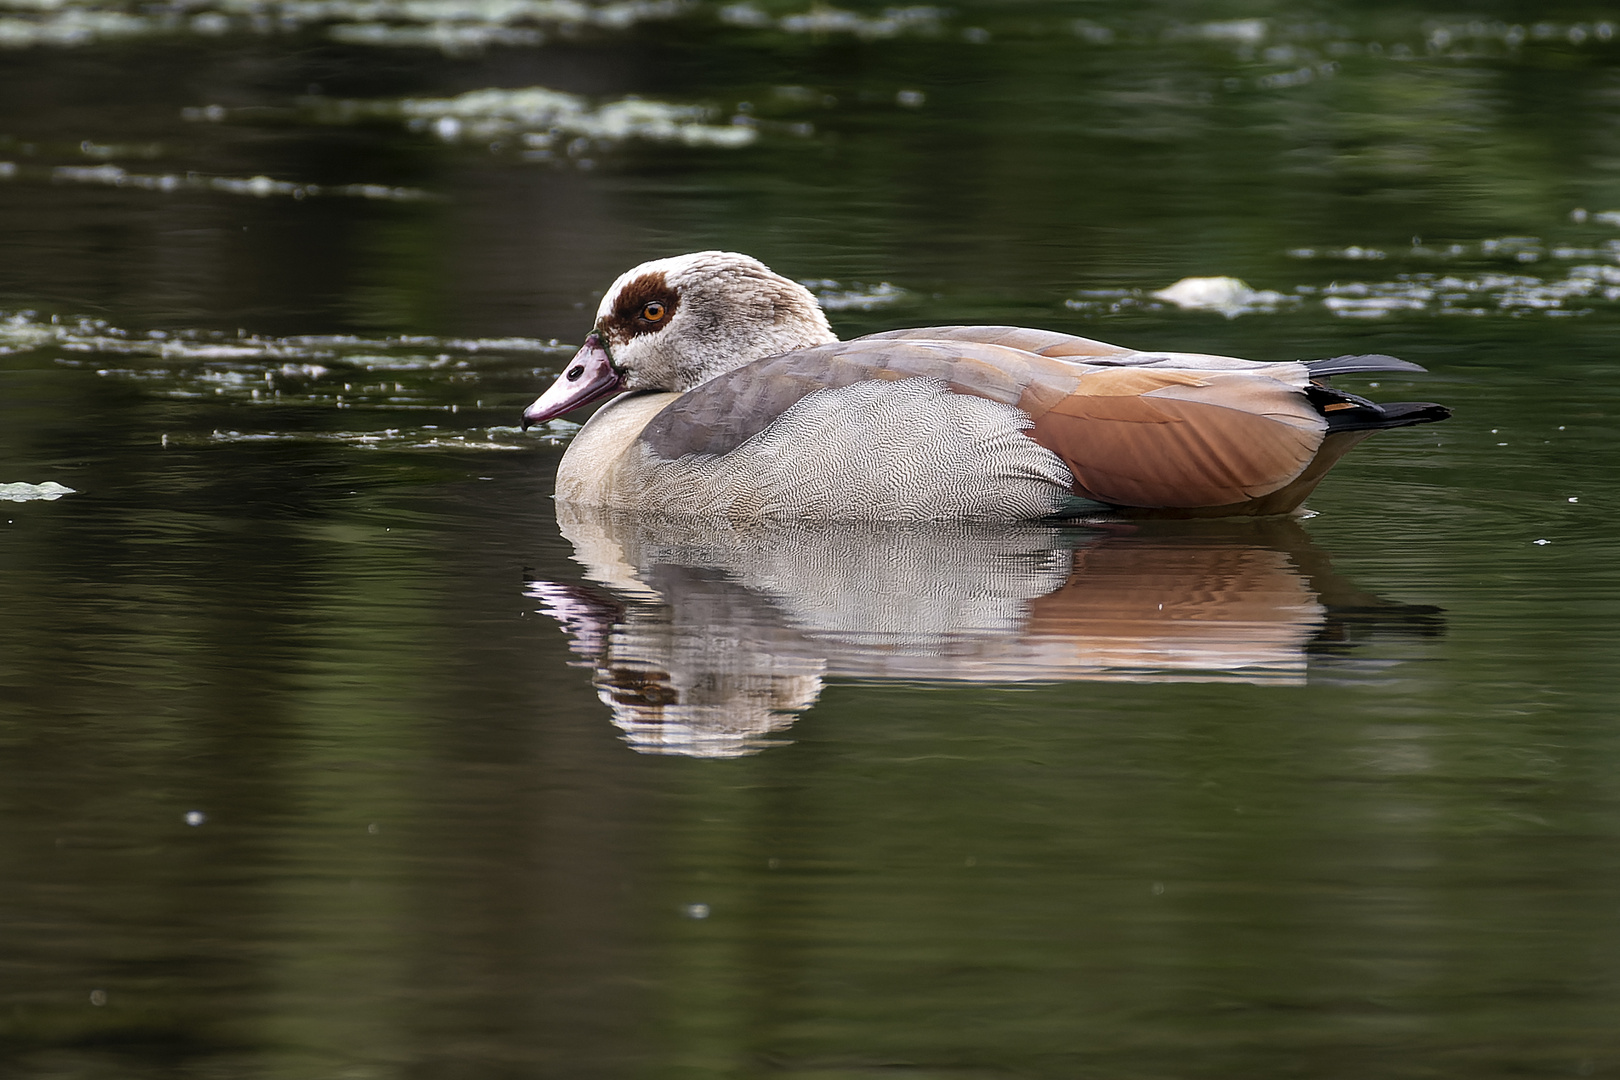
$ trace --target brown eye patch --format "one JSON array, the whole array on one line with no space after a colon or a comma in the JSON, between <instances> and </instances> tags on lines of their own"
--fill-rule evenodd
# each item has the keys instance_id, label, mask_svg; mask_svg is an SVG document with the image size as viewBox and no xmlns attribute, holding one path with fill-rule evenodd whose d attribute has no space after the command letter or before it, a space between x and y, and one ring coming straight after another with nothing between
<instances>
[{"instance_id":1,"label":"brown eye patch","mask_svg":"<svg viewBox=\"0 0 1620 1080\"><path fill-rule=\"evenodd\" d=\"M654 332L669 323L679 305L679 296L668 284L663 273L655 272L641 275L629 281L620 289L612 310L604 320L601 328L613 342L621 343L637 335Z\"/></svg>"}]
</instances>

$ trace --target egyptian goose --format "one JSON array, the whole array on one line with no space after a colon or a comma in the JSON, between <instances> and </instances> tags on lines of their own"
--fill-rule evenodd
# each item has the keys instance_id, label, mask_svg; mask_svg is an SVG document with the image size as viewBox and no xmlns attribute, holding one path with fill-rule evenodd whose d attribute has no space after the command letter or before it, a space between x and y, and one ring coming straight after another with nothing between
<instances>
[{"instance_id":1,"label":"egyptian goose","mask_svg":"<svg viewBox=\"0 0 1620 1080\"><path fill-rule=\"evenodd\" d=\"M1450 411L1430 403L1379 404L1326 386L1327 377L1345 373L1422 371L1417 365L1379 354L1271 364L1215 355L1139 351L1051 331L999 326L951 326L892 331L840 342L810 291L742 254L707 251L647 262L618 277L600 303L594 328L556 383L524 411L524 428L625 390L578 431L558 467L557 499L642 514L691 514L749 520L1028 520L1108 511L1176 516L1276 515L1293 512L1343 453L1376 430L1442 420Z\"/></svg>"}]
</instances>

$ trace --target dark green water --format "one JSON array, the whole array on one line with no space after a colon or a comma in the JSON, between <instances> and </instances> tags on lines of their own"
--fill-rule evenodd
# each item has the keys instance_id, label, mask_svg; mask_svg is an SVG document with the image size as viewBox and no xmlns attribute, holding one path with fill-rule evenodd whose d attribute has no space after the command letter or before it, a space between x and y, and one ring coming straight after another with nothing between
<instances>
[{"instance_id":1,"label":"dark green water","mask_svg":"<svg viewBox=\"0 0 1620 1080\"><path fill-rule=\"evenodd\" d=\"M1620 26L1600 4L986 3L795 22L807 7L502 8L466 5L0 7L0 483L65 484L72 495L0 504L0 1069L22 1078L947 1077L1521 1077L1620 1073L1620 453L1611 430L1620 409ZM1428 364L1433 374L1357 390L1452 405L1446 425L1381 435L1334 471L1302 523L1155 525L1134 529L657 531L564 519L548 497L568 426L523 435L512 425L582 337L601 289L639 260L709 246L746 251L819 286L843 335L913 324L1010 321L1150 346L1282 359L1381 350ZM1150 295L1183 277L1228 274L1270 293L1231 313L1180 309ZM538 86L579 96L537 120L512 98L433 100ZM626 94L669 107L624 139Z\"/></svg>"}]
</instances>

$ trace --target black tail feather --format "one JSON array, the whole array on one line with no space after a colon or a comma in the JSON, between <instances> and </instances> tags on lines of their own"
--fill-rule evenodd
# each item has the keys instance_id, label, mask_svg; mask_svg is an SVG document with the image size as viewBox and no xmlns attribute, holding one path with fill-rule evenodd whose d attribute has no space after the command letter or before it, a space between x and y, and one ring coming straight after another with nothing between
<instances>
[{"instance_id":1,"label":"black tail feather","mask_svg":"<svg viewBox=\"0 0 1620 1080\"><path fill-rule=\"evenodd\" d=\"M1451 416L1450 408L1435 403L1413 402L1378 403L1351 393L1314 385L1306 389L1307 395L1327 421L1329 432L1377 430L1441 421Z\"/></svg>"},{"instance_id":2,"label":"black tail feather","mask_svg":"<svg viewBox=\"0 0 1620 1080\"><path fill-rule=\"evenodd\" d=\"M1434 403L1414 402L1383 403L1377 407L1384 415L1383 421L1375 426L1381 428L1408 426L1445 420L1451 416L1451 410L1446 406Z\"/></svg>"},{"instance_id":3,"label":"black tail feather","mask_svg":"<svg viewBox=\"0 0 1620 1080\"><path fill-rule=\"evenodd\" d=\"M1347 354L1331 358L1302 361L1313 379L1346 374L1390 372L1422 373L1427 370L1420 365L1383 354Z\"/></svg>"}]
</instances>

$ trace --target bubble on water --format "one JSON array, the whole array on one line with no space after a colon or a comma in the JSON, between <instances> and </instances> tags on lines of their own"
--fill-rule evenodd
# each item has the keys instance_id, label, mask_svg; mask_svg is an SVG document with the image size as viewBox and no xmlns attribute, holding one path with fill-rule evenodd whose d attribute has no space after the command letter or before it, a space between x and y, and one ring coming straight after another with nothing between
<instances>
[{"instance_id":1,"label":"bubble on water","mask_svg":"<svg viewBox=\"0 0 1620 1080\"><path fill-rule=\"evenodd\" d=\"M89 996L90 1003L94 1006L98 1007L105 1006L108 1000L108 996L105 990L101 989L93 989Z\"/></svg>"},{"instance_id":2,"label":"bubble on water","mask_svg":"<svg viewBox=\"0 0 1620 1080\"><path fill-rule=\"evenodd\" d=\"M0 501L22 502L29 501L53 501L67 494L75 493L75 489L50 481L38 484L20 482L0 483Z\"/></svg>"},{"instance_id":3,"label":"bubble on water","mask_svg":"<svg viewBox=\"0 0 1620 1080\"><path fill-rule=\"evenodd\" d=\"M191 810L184 814L183 819L186 825L194 827L200 826L206 822L207 818L204 812L197 810Z\"/></svg>"},{"instance_id":4,"label":"bubble on water","mask_svg":"<svg viewBox=\"0 0 1620 1080\"><path fill-rule=\"evenodd\" d=\"M1538 546L1543 546L1548 545L1552 542L1547 539L1538 539L1532 542Z\"/></svg>"},{"instance_id":5,"label":"bubble on water","mask_svg":"<svg viewBox=\"0 0 1620 1080\"><path fill-rule=\"evenodd\" d=\"M685 906L684 913L687 918L698 920L702 920L708 918L710 914L710 909L709 905L702 903L693 903Z\"/></svg>"}]
</instances>

